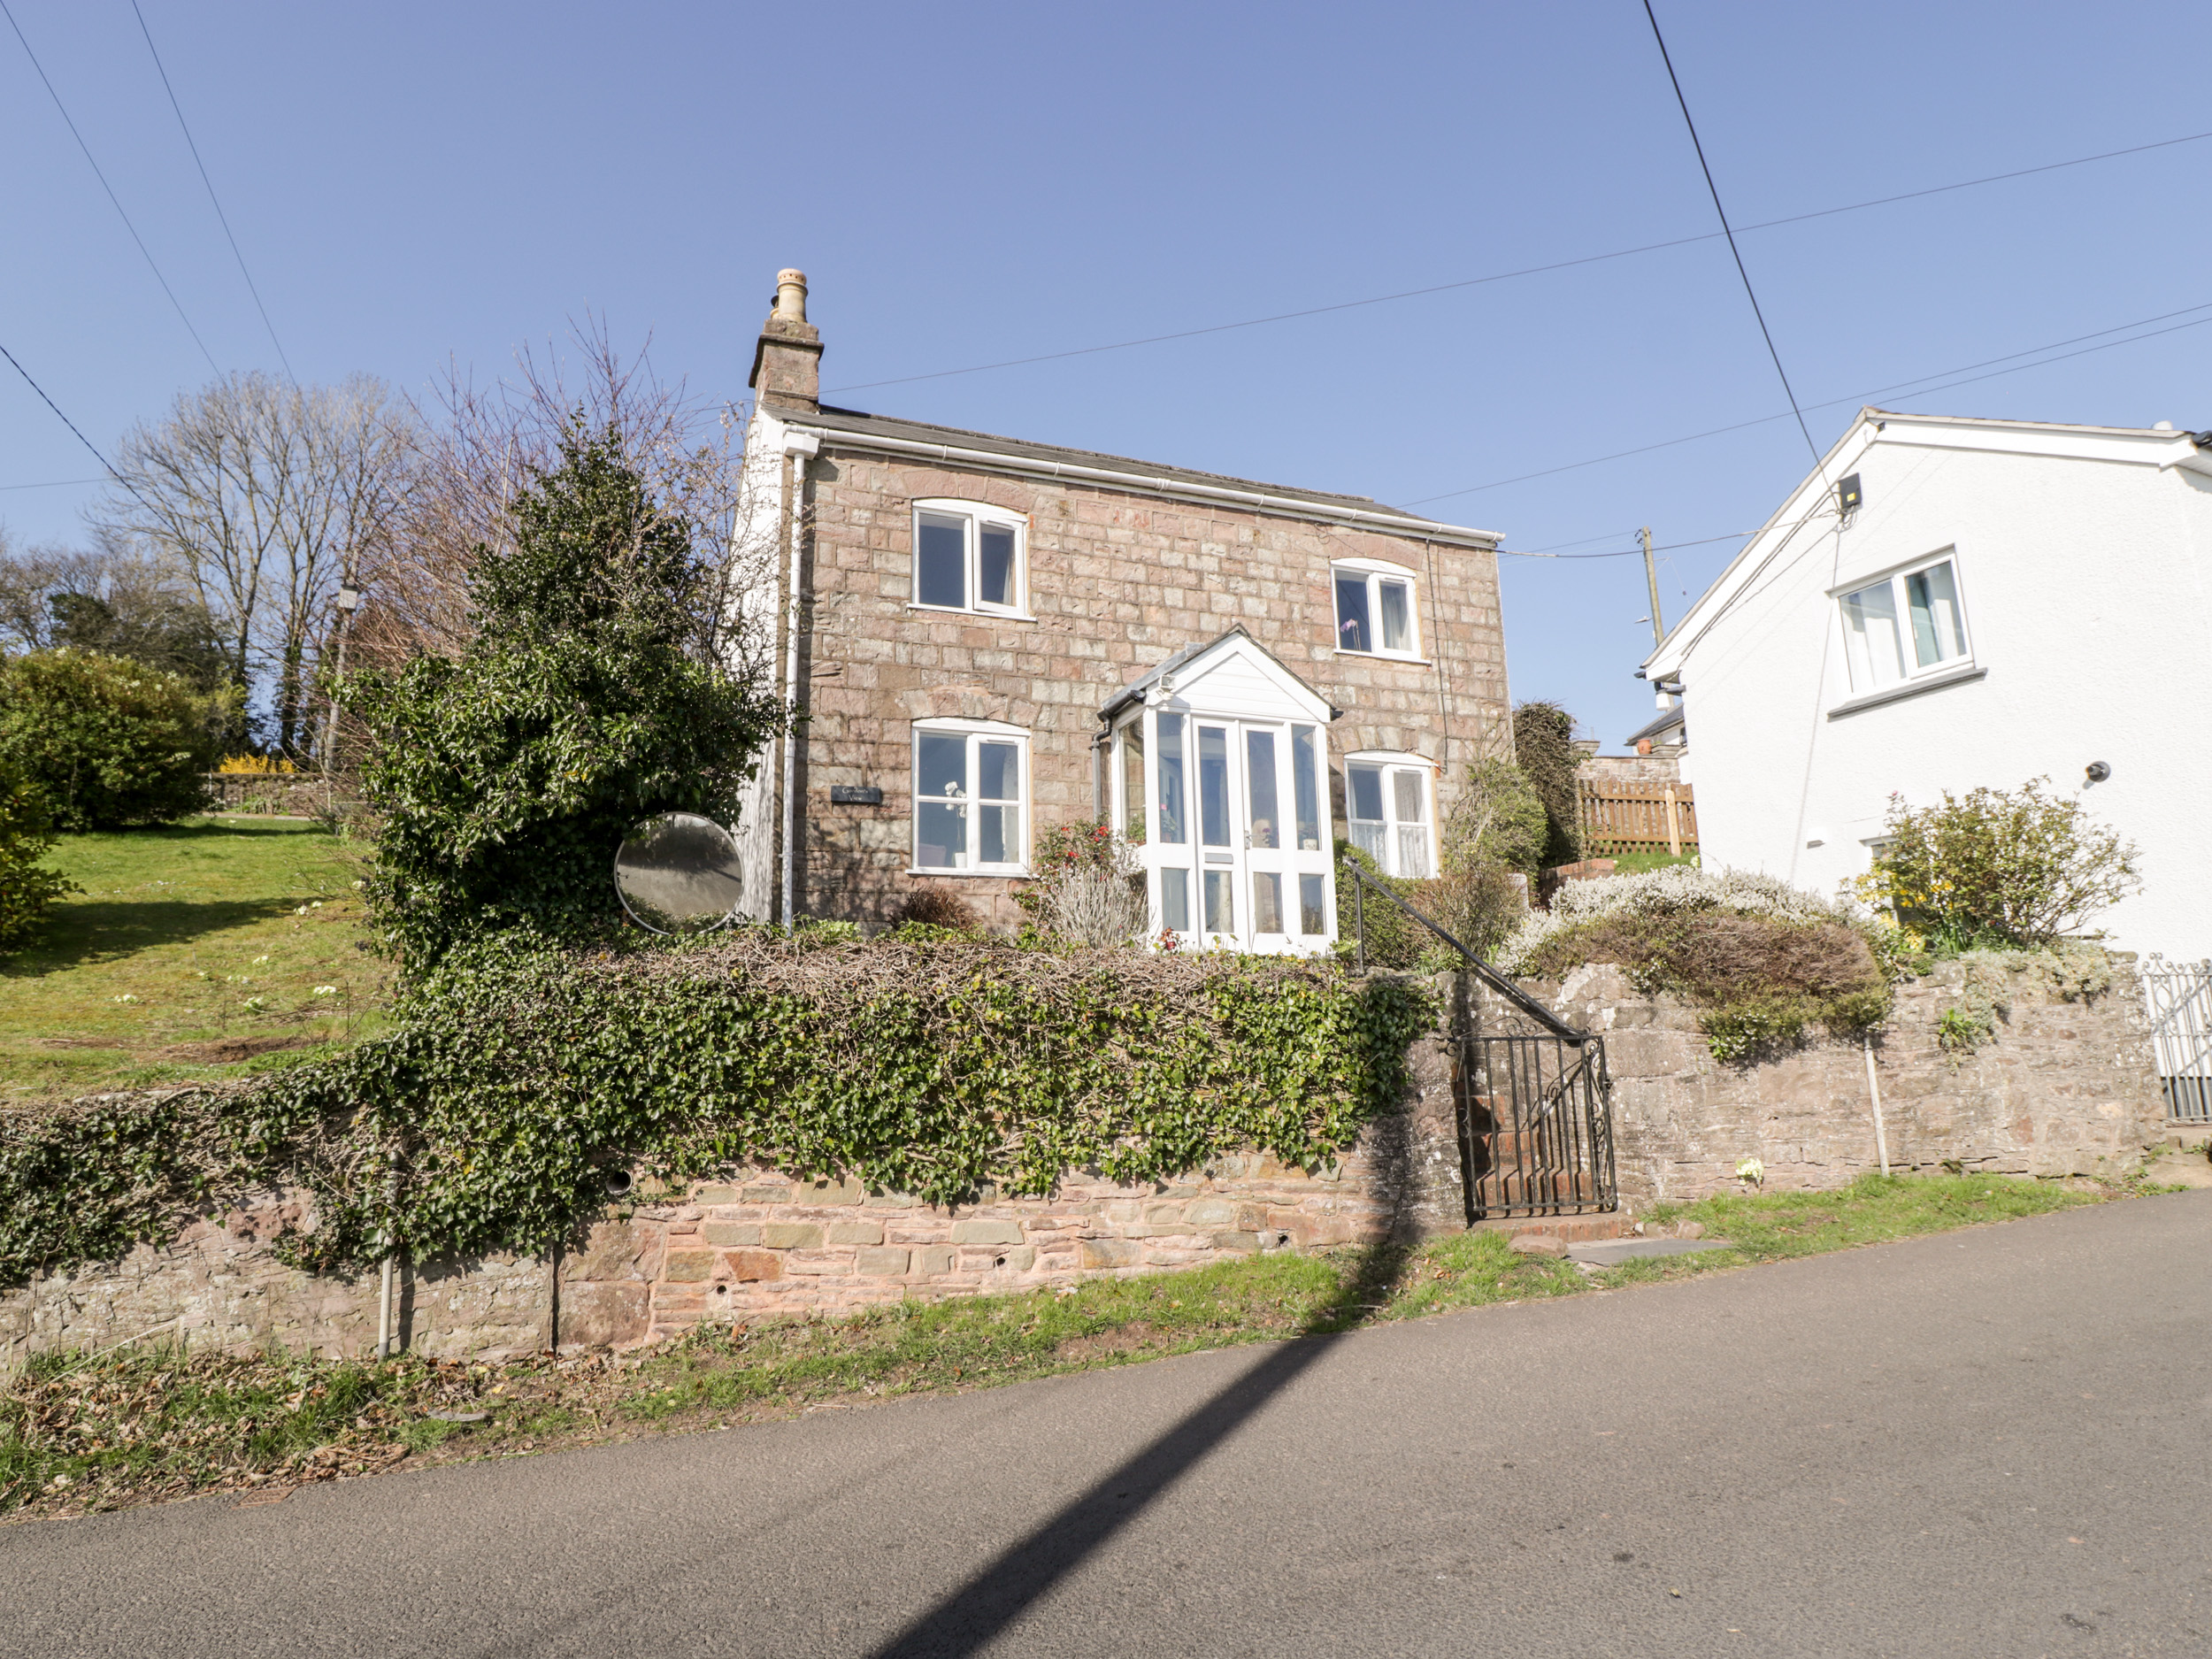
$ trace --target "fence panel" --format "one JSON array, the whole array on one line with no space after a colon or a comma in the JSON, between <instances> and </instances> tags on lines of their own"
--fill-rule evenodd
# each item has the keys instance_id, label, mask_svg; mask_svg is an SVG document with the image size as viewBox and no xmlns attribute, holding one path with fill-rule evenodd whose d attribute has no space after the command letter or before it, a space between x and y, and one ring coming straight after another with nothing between
<instances>
[{"instance_id":1,"label":"fence panel","mask_svg":"<svg viewBox=\"0 0 2212 1659\"><path fill-rule=\"evenodd\" d=\"M1698 837L1693 787L1686 783L1645 783L1578 779L1579 818L1586 856L1604 856L1624 853L1670 850L1678 853L1696 851Z\"/></svg>"}]
</instances>

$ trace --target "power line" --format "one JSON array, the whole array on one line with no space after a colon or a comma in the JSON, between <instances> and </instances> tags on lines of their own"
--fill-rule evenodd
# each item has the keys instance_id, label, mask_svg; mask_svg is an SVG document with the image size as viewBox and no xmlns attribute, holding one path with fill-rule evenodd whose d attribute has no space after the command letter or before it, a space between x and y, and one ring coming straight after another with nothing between
<instances>
[{"instance_id":1,"label":"power line","mask_svg":"<svg viewBox=\"0 0 2212 1659\"><path fill-rule=\"evenodd\" d=\"M184 117L137 0L132 0L133 9L180 127L241 271L288 376L296 384L296 378L253 280Z\"/></svg>"},{"instance_id":2,"label":"power line","mask_svg":"<svg viewBox=\"0 0 2212 1659\"><path fill-rule=\"evenodd\" d=\"M1820 465L1821 451L1813 440L1761 308L1717 187L1653 8L1651 0L1643 0L1644 7L1691 138L1699 163L1745 290L1772 360L1816 468Z\"/></svg>"},{"instance_id":3,"label":"power line","mask_svg":"<svg viewBox=\"0 0 2212 1659\"><path fill-rule=\"evenodd\" d=\"M947 370L826 388L829 395L960 376L1163 343L1386 303L1679 248L1723 238L1723 232L1709 232L1384 295L1108 343ZM1835 206L1737 226L1738 234L1784 227L2212 139L2212 130Z\"/></svg>"},{"instance_id":4,"label":"power line","mask_svg":"<svg viewBox=\"0 0 2212 1659\"><path fill-rule=\"evenodd\" d=\"M53 412L102 465L110 477L136 495L138 492L107 460L104 454L83 434L4 346L0 343L0 356L4 356L10 364ZM0 10L4 10L4 0L0 0Z\"/></svg>"},{"instance_id":5,"label":"power line","mask_svg":"<svg viewBox=\"0 0 2212 1659\"><path fill-rule=\"evenodd\" d=\"M0 0L0 15L5 16L65 122L170 302L211 368L219 375L220 370L134 225L77 127L4 0Z\"/></svg>"},{"instance_id":6,"label":"power line","mask_svg":"<svg viewBox=\"0 0 2212 1659\"><path fill-rule=\"evenodd\" d=\"M1633 549L1599 553L1563 553L1542 550L1525 551L1502 549L1496 549L1500 556L1532 558L1562 559L1600 559L1642 557L1645 550L1640 546ZM1742 539L1758 533L1755 531L1736 533L1671 543L1655 544L1650 551L1663 551Z\"/></svg>"},{"instance_id":7,"label":"power line","mask_svg":"<svg viewBox=\"0 0 2212 1659\"><path fill-rule=\"evenodd\" d=\"M2212 322L2212 318L2200 317L2191 322L2047 357L2040 355L2065 346L2147 326L2153 323L2212 310L2212 303L2190 307L1948 370L1808 405L1813 411L1864 403L1871 398L1916 388L1914 396L2018 373ZM1564 472L1790 419L1790 411L1754 419L1438 495L1396 503L1402 508L1426 504ZM2030 355L2039 360L1980 375L1970 372Z\"/></svg>"},{"instance_id":8,"label":"power line","mask_svg":"<svg viewBox=\"0 0 2212 1659\"><path fill-rule=\"evenodd\" d=\"M75 486L105 482L105 479L96 478L65 480L50 480L40 482L0 486L0 491L12 491Z\"/></svg>"}]
</instances>

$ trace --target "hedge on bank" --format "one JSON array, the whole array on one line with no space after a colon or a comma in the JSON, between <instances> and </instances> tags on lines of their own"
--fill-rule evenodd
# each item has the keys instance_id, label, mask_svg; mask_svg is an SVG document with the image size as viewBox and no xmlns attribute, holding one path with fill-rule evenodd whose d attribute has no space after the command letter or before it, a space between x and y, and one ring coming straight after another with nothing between
<instances>
[{"instance_id":1,"label":"hedge on bank","mask_svg":"<svg viewBox=\"0 0 2212 1659\"><path fill-rule=\"evenodd\" d=\"M805 1177L834 1175L949 1204L989 1188L1039 1195L1079 1169L1133 1183L1170 1178L1247 1146L1305 1168L1331 1161L1407 1087L1407 1048L1430 1017L1427 993L1407 980L1355 979L1328 962L1030 951L972 941L841 942L818 949L764 935L636 954L560 952L508 938L459 950L413 988L396 1033L242 1087L94 1101L50 1116L0 1118L0 1284L119 1256L138 1241L166 1242L191 1218L280 1186L311 1194L311 1220L279 1243L285 1260L318 1272L357 1272L393 1249L424 1261L503 1249L533 1252L575 1236L606 1208L608 1174L634 1168L678 1186L754 1164Z\"/></svg>"}]
</instances>

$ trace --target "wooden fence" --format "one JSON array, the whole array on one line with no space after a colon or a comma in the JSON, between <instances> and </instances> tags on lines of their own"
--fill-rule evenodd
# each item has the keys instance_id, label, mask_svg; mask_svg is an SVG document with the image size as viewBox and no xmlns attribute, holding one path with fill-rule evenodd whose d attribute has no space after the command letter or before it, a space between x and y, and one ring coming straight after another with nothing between
<instances>
[{"instance_id":1,"label":"wooden fence","mask_svg":"<svg viewBox=\"0 0 2212 1659\"><path fill-rule=\"evenodd\" d=\"M1692 786L1683 783L1641 783L1586 779L1578 780L1578 814L1586 856L1609 856L1621 854L1666 850L1677 856L1697 850L1698 834Z\"/></svg>"}]
</instances>

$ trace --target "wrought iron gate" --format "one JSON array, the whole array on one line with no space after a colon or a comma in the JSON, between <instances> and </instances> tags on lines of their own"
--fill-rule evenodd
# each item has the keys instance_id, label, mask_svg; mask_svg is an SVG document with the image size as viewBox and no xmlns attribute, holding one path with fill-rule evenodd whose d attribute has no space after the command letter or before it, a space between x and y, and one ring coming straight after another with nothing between
<instances>
[{"instance_id":1,"label":"wrought iron gate","mask_svg":"<svg viewBox=\"0 0 2212 1659\"><path fill-rule=\"evenodd\" d=\"M1394 906L1448 947L1490 997L1475 996L1454 1016L1455 1085L1468 1219L1564 1215L1617 1209L1610 1087L1602 1038L1567 1025L1451 935L1353 864L1344 866L1354 880L1358 966L1364 972L1368 961L1365 906L1371 895ZM1485 1029L1485 1016L1502 1029Z\"/></svg>"},{"instance_id":2,"label":"wrought iron gate","mask_svg":"<svg viewBox=\"0 0 2212 1659\"><path fill-rule=\"evenodd\" d=\"M2141 977L2153 1029L2154 1056L2170 1122L2212 1125L2212 962L2168 963L2155 954L2147 960Z\"/></svg>"}]
</instances>

